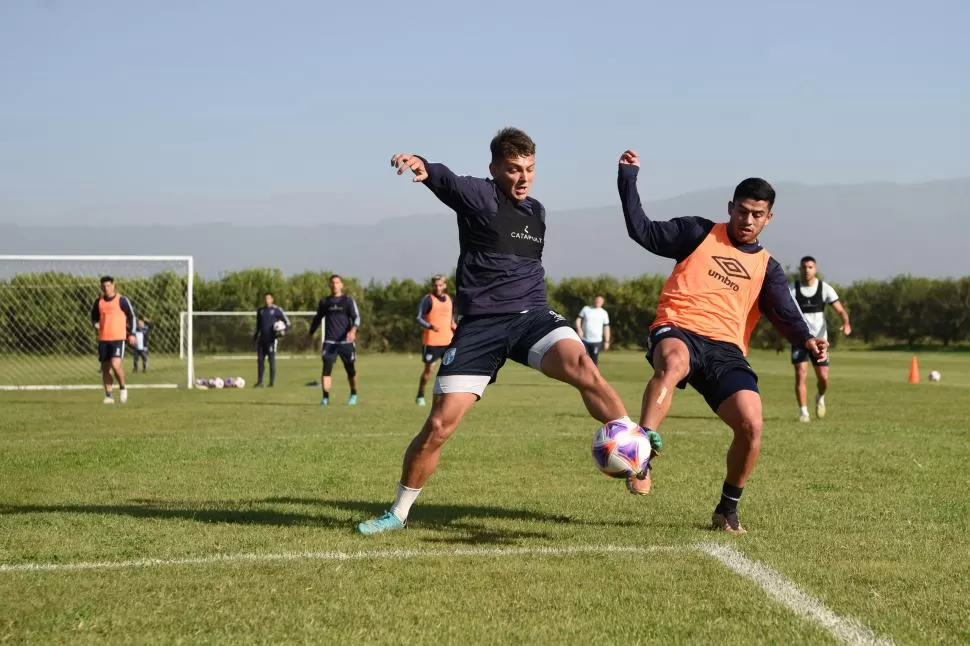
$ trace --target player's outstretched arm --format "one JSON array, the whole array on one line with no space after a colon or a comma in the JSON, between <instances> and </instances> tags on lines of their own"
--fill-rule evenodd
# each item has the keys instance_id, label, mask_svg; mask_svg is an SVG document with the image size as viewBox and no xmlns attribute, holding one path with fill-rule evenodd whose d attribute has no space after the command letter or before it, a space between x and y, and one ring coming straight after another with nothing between
<instances>
[{"instance_id":1,"label":"player's outstretched arm","mask_svg":"<svg viewBox=\"0 0 970 646\"><path fill-rule=\"evenodd\" d=\"M669 221L651 221L647 216L642 205L636 184L640 166L638 154L632 150L625 150L619 160L617 184L626 225L629 237L653 254L681 261L697 248L713 227L713 222L702 218L694 217L676 218Z\"/></svg>"},{"instance_id":2,"label":"player's outstretched arm","mask_svg":"<svg viewBox=\"0 0 970 646\"><path fill-rule=\"evenodd\" d=\"M397 174L401 175L410 170L413 174L412 181L423 183L441 201L456 212L479 209L486 205L492 188L485 179L457 175L444 165L429 162L422 157L411 153L398 153L391 157L391 166L397 169Z\"/></svg>"},{"instance_id":3,"label":"player's outstretched arm","mask_svg":"<svg viewBox=\"0 0 970 646\"><path fill-rule=\"evenodd\" d=\"M772 324L793 346L807 348L818 361L826 361L828 342L812 336L791 291L784 270L775 259L770 258L759 298L759 308Z\"/></svg>"}]
</instances>

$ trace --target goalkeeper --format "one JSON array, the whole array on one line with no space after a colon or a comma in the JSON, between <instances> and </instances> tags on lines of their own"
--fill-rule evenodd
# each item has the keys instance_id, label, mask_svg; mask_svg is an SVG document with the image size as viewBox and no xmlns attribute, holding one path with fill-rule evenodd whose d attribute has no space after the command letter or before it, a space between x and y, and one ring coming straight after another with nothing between
<instances>
[{"instance_id":1,"label":"goalkeeper","mask_svg":"<svg viewBox=\"0 0 970 646\"><path fill-rule=\"evenodd\" d=\"M273 294L268 292L264 294L264 306L257 309L254 341L256 345L258 366L256 387L263 387L265 360L269 359L270 375L269 386L274 387L276 378L276 353L279 337L283 336L291 327L290 322L283 310L275 304Z\"/></svg>"}]
</instances>

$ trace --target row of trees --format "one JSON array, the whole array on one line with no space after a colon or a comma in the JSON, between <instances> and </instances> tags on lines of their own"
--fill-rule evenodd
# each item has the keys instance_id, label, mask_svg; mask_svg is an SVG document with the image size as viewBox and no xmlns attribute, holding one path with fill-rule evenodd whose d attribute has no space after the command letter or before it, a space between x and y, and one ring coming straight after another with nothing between
<instances>
[{"instance_id":1,"label":"row of trees","mask_svg":"<svg viewBox=\"0 0 970 646\"><path fill-rule=\"evenodd\" d=\"M970 340L970 278L934 279L900 276L886 281L865 280L845 286L834 285L851 315L855 336L866 344L949 344ZM0 348L5 352L77 353L94 348L89 315L98 285L64 273L23 274L0 283ZM613 337L617 346L643 347L665 276L646 275L624 281L609 276L565 279L547 283L551 307L571 318L598 293L605 297L612 324ZM194 308L198 311L256 311L266 290L274 293L277 303L289 311L314 311L320 298L329 293L329 272L307 272L287 277L275 269L253 269L230 273L216 280L196 279ZM417 349L421 343L415 319L417 305L428 287L408 279L362 285L357 279L344 275L346 291L356 298L363 320L358 343L362 349L381 352ZM118 289L132 298L139 313L153 323L152 349L157 352L178 352L179 314L186 305L184 277L165 272L148 278L128 279L118 276ZM228 352L248 349L253 329L253 319L201 319L196 320L196 351ZM284 343L288 351L310 350L313 345L305 337L309 320L295 321L293 334ZM763 319L752 338L753 347L782 347L782 341ZM839 330L839 317L829 309L830 330ZM830 339L837 345L840 336L836 333ZM453 278L448 289L454 293Z\"/></svg>"}]
</instances>

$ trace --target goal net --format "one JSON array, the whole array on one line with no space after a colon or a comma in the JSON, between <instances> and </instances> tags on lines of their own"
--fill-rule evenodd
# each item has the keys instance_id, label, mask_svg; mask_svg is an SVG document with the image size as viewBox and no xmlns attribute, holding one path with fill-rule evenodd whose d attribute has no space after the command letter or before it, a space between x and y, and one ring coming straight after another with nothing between
<instances>
[{"instance_id":1,"label":"goal net","mask_svg":"<svg viewBox=\"0 0 970 646\"><path fill-rule=\"evenodd\" d=\"M140 353L137 372L132 371L137 348L126 345L123 365L130 388L193 386L193 363L191 354L180 356L180 335L192 339L191 317L180 330L180 312L192 310L193 258L177 256L56 256L0 255L0 390L53 390L100 389L102 385L97 350L97 334L92 321L92 310L100 292L100 277L114 277L117 292L130 300L137 318L147 324L147 335L140 335L141 342L147 341L147 353ZM147 371L142 371L142 359L147 355Z\"/></svg>"},{"instance_id":2,"label":"goal net","mask_svg":"<svg viewBox=\"0 0 970 646\"><path fill-rule=\"evenodd\" d=\"M256 308L251 311L194 311L191 316L187 311L180 312L180 356L186 357L191 355L208 367L213 365L209 362L254 359L256 355L254 340ZM322 331L317 332L315 342L308 338L309 328L316 313L312 311L284 311L291 324L291 329L278 341L277 359L318 358L322 349ZM193 339L190 345L187 332L189 319L193 320Z\"/></svg>"}]
</instances>

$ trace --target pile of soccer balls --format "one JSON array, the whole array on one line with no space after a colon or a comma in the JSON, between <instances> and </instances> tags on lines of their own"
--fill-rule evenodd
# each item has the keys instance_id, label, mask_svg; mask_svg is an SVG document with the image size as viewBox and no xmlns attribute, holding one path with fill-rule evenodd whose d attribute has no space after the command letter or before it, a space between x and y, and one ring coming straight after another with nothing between
<instances>
[{"instance_id":1,"label":"pile of soccer balls","mask_svg":"<svg viewBox=\"0 0 970 646\"><path fill-rule=\"evenodd\" d=\"M196 379L196 385L198 389L205 390L210 388L215 389L234 388L239 389L244 388L246 383L244 378L240 377L229 377L224 379L216 377L208 379Z\"/></svg>"}]
</instances>

